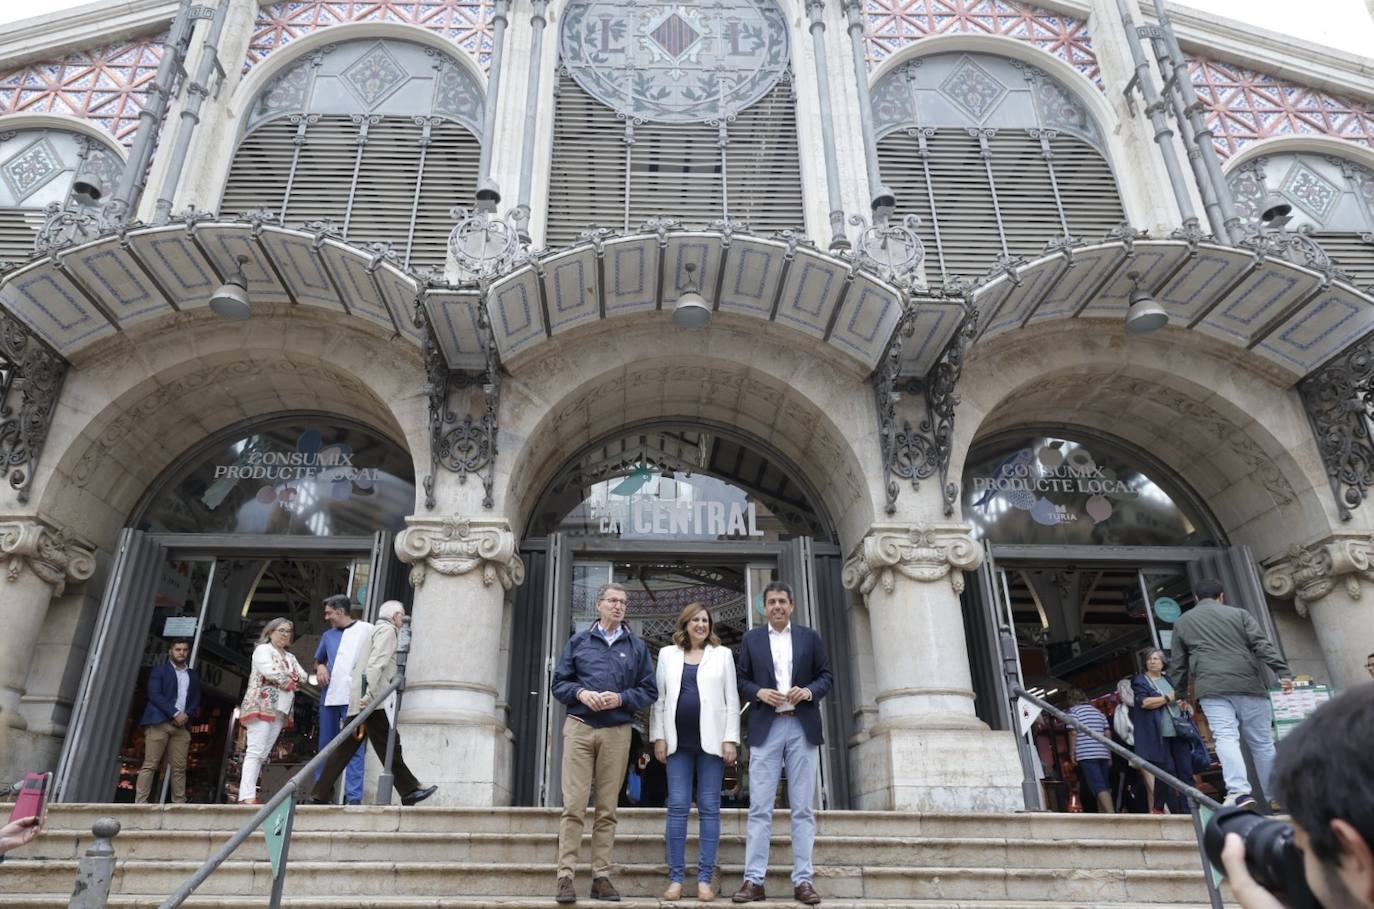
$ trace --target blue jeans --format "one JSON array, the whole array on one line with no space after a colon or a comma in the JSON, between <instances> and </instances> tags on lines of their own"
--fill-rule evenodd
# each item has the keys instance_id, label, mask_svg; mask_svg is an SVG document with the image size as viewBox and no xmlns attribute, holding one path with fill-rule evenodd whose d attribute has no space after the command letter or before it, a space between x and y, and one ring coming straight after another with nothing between
<instances>
[{"instance_id":1,"label":"blue jeans","mask_svg":"<svg viewBox=\"0 0 1374 909\"><path fill-rule=\"evenodd\" d=\"M698 881L709 884L715 866L720 833L720 805L724 766L723 758L701 751L678 751L669 755L667 763L668 800L667 804L666 851L671 882L682 883L685 875L685 850L688 821L693 792L693 777L696 781L696 797L699 819L699 846Z\"/></svg>"},{"instance_id":2,"label":"blue jeans","mask_svg":"<svg viewBox=\"0 0 1374 909\"><path fill-rule=\"evenodd\" d=\"M745 880L762 885L768 867L774 798L784 765L788 781L788 797L791 820L793 863L792 881L794 885L811 881L813 876L812 853L816 825L814 811L817 772L819 764L819 747L809 743L799 720L794 716L778 716L773 719L765 742L749 742L749 786L750 804L747 829Z\"/></svg>"},{"instance_id":3,"label":"blue jeans","mask_svg":"<svg viewBox=\"0 0 1374 909\"><path fill-rule=\"evenodd\" d=\"M320 705L320 719L319 748L323 746L336 737L346 723L348 704L330 706ZM360 747L348 763L345 778L345 797L347 802L362 802L366 747ZM318 782L323 767L323 763L316 771L315 778Z\"/></svg>"},{"instance_id":4,"label":"blue jeans","mask_svg":"<svg viewBox=\"0 0 1374 909\"><path fill-rule=\"evenodd\" d=\"M1249 695L1225 695L1203 698L1199 701L1213 734L1217 755L1221 763L1228 797L1250 794L1251 789L1240 744L1242 735L1249 747L1261 788L1270 797L1270 779L1275 753L1270 727L1271 713L1268 697Z\"/></svg>"}]
</instances>

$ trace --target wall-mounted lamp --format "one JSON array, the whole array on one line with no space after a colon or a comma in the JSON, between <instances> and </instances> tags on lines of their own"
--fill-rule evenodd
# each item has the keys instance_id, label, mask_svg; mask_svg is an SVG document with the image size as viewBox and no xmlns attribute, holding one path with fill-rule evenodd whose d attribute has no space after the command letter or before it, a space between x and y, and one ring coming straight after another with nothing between
<instances>
[{"instance_id":1,"label":"wall-mounted lamp","mask_svg":"<svg viewBox=\"0 0 1374 909\"><path fill-rule=\"evenodd\" d=\"M1125 331L1127 335L1143 335L1162 329L1169 321L1168 313L1139 284L1140 273L1130 272L1127 277L1132 281L1132 289L1129 295L1129 306L1125 320Z\"/></svg>"},{"instance_id":2,"label":"wall-mounted lamp","mask_svg":"<svg viewBox=\"0 0 1374 909\"><path fill-rule=\"evenodd\" d=\"M687 290L680 295L672 309L672 322L682 328L703 328L709 323L712 313L704 298L695 287L693 276L696 267L695 263L687 263L684 267L687 273Z\"/></svg>"},{"instance_id":3,"label":"wall-mounted lamp","mask_svg":"<svg viewBox=\"0 0 1374 909\"><path fill-rule=\"evenodd\" d=\"M249 319L251 314L246 282L243 272L243 266L249 261L247 257L240 255L237 259L235 270L210 298L209 309L218 316L229 321L243 321Z\"/></svg>"}]
</instances>

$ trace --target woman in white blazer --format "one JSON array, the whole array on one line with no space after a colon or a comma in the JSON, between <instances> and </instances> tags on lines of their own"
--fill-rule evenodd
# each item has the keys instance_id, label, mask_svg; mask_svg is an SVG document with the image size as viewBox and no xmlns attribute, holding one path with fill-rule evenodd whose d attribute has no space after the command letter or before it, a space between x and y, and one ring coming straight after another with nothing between
<instances>
[{"instance_id":1,"label":"woman in white blazer","mask_svg":"<svg viewBox=\"0 0 1374 909\"><path fill-rule=\"evenodd\" d=\"M671 882L663 897L667 901L681 898L685 867L685 842L695 776L699 825L698 900L709 901L715 897L710 885L720 834L720 798L725 764L735 764L740 735L739 704L733 653L715 635L711 614L701 602L688 604L678 616L672 644L660 649L657 667L658 699L651 710L650 733L656 758L667 765L668 793L666 843Z\"/></svg>"}]
</instances>

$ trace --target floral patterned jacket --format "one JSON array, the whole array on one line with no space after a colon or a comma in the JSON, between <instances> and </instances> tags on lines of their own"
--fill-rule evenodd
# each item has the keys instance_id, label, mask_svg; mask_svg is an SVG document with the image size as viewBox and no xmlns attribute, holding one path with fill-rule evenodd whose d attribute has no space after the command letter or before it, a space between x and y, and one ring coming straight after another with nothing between
<instances>
[{"instance_id":1,"label":"floral patterned jacket","mask_svg":"<svg viewBox=\"0 0 1374 909\"><path fill-rule=\"evenodd\" d=\"M301 682L308 682L308 675L293 654L279 649L268 641L255 647L252 659L252 670L247 691L240 710L240 722L258 718L272 723L281 715L290 720L295 691Z\"/></svg>"}]
</instances>

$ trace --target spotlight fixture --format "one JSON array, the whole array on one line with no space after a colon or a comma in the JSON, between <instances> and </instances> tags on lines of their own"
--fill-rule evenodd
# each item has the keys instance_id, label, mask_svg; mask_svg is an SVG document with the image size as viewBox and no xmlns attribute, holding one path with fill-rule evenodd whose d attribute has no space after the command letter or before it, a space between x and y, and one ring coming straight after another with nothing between
<instances>
[{"instance_id":1,"label":"spotlight fixture","mask_svg":"<svg viewBox=\"0 0 1374 909\"><path fill-rule=\"evenodd\" d=\"M251 314L245 276L243 274L243 267L248 261L248 257L240 255L237 259L235 270L210 298L209 307L217 316L230 321L243 321L249 319Z\"/></svg>"},{"instance_id":2,"label":"spotlight fixture","mask_svg":"<svg viewBox=\"0 0 1374 909\"><path fill-rule=\"evenodd\" d=\"M1158 330L1168 323L1169 317L1166 311L1139 284L1139 273L1133 272L1127 275L1132 282L1132 289L1129 296L1129 306L1125 320L1125 331L1128 336L1144 335Z\"/></svg>"},{"instance_id":3,"label":"spotlight fixture","mask_svg":"<svg viewBox=\"0 0 1374 909\"><path fill-rule=\"evenodd\" d=\"M1260 218L1261 224L1264 228L1278 229L1283 227L1291 220L1292 206L1286 203L1278 203L1264 211Z\"/></svg>"},{"instance_id":4,"label":"spotlight fixture","mask_svg":"<svg viewBox=\"0 0 1374 909\"><path fill-rule=\"evenodd\" d=\"M687 273L687 290L680 295L672 309L672 322L682 328L703 328L709 323L712 313L704 298L695 287L693 276L696 267L695 263L688 263L684 266Z\"/></svg>"}]
</instances>

